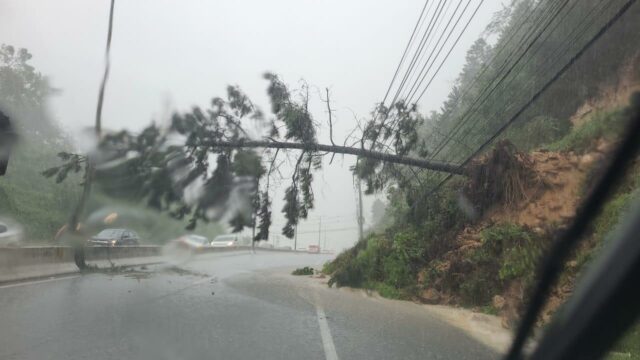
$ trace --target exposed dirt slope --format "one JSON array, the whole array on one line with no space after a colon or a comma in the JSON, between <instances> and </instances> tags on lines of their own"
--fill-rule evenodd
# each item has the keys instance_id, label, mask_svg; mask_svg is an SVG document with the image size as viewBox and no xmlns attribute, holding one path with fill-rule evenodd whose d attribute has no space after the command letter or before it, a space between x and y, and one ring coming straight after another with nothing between
<instances>
[{"instance_id":1,"label":"exposed dirt slope","mask_svg":"<svg viewBox=\"0 0 640 360\"><path fill-rule=\"evenodd\" d=\"M598 110L605 109L614 108L627 105L630 97L634 92L640 91L640 73L638 70L640 67L640 52L637 55L630 58L620 70L620 75L615 85L605 87L600 89L600 95L597 97L585 102L582 106L580 106L570 120L574 126L581 125L589 119L588 115Z\"/></svg>"}]
</instances>

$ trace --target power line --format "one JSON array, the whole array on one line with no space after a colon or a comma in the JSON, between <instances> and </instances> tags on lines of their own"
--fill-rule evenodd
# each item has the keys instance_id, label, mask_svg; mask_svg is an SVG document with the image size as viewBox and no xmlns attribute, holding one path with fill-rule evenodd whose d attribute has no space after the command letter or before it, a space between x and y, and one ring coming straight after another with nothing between
<instances>
[{"instance_id":1,"label":"power line","mask_svg":"<svg viewBox=\"0 0 640 360\"><path fill-rule=\"evenodd\" d=\"M468 7L471 1L469 0L463 11L447 36L427 70L421 78L422 70L418 76L419 82L414 83L407 96L404 103L411 103L419 88L428 75L449 38L453 33L459 22L462 18ZM446 61L447 60L465 32L473 19L484 2L484 0L481 0L468 20L460 33L432 76L420 95L415 102L418 102L426 92ZM399 121L395 121L391 127L393 130ZM423 71L428 64L429 58L423 67ZM445 31L448 26L447 24Z\"/></svg>"},{"instance_id":2,"label":"power line","mask_svg":"<svg viewBox=\"0 0 640 360\"><path fill-rule=\"evenodd\" d=\"M572 32L568 35L571 36L575 32L580 36L585 30L580 28L581 25L587 22L591 15L597 8L599 6L594 6L589 12L587 16L585 16L580 24L574 28ZM438 189L442 187L445 183L451 179L452 175L448 175L433 189L435 190L428 193L431 194ZM557 47L553 50L557 53L560 48L562 47L562 43ZM571 44L578 38L573 38L567 43ZM561 55L555 58L554 65L561 57ZM494 115L500 112L498 109ZM550 35L550 32L547 36L547 39ZM565 14L565 19L568 14ZM514 80L512 79L509 83L510 83ZM573 6L569 9L572 10Z\"/></svg>"},{"instance_id":3,"label":"power line","mask_svg":"<svg viewBox=\"0 0 640 360\"><path fill-rule=\"evenodd\" d=\"M481 105L487 102L489 97L507 77L509 73L505 73L496 84L495 81L499 76L498 76L487 85L473 103L460 118L461 120L452 128L453 135L451 135L442 142L430 158L435 158L448 144L463 127L474 115L478 114ZM513 70L520 62L525 54L548 28L553 21L564 8L568 2L563 3L558 3L557 11L553 14L553 9L552 5L545 9L541 10L540 15L537 19L543 19L546 13L552 14L549 19L543 27L537 26L532 27L528 34L526 34L520 39L527 41L541 28L534 40L530 42L526 49L521 53L519 58L514 62L508 72ZM497 73L504 71L509 61L519 50L523 43L508 54L505 60ZM448 175L434 188L438 189L452 177ZM576 1L564 15L563 20L571 12L577 3ZM548 38L562 20L559 20L544 40ZM470 131L468 130L461 139L457 139L456 142L462 143ZM532 57L531 55L520 69L530 62ZM475 112L471 112L480 99L483 99L476 108ZM511 84L518 74L517 72L511 79L508 84ZM495 84L489 93L485 95L486 91L494 84ZM503 97L497 96L494 103ZM494 115L504 111L497 110ZM432 174L430 178L437 176L437 174ZM507 48L505 44L501 49ZM522 23L518 30L522 29ZM477 123L472 123L473 127ZM540 47L534 51L540 50ZM555 49L558 50L560 46Z\"/></svg>"},{"instance_id":4,"label":"power line","mask_svg":"<svg viewBox=\"0 0 640 360\"><path fill-rule=\"evenodd\" d=\"M468 0L465 6L452 27L436 53L435 51L441 39L444 35L452 20L453 20L453 16L449 20L434 49L434 50L423 66L415 82L409 90L408 94L405 98L410 102L414 94L422 84L424 80L429 73L449 39L457 27L460 21L463 17L472 1ZM460 38L473 18L484 1L485 0L481 0L476 8L476 10L469 19L466 26L464 28L457 39L452 46L451 50L456 46ZM459 1L458 5L454 11L454 17L458 8L463 3ZM452 51L449 52L442 62L444 63ZM433 61L429 60L433 57ZM431 56L434 54L435 52L435 56ZM437 70L435 75L437 74Z\"/></svg>"},{"instance_id":5,"label":"power line","mask_svg":"<svg viewBox=\"0 0 640 360\"><path fill-rule=\"evenodd\" d=\"M452 108L458 107L462 99L465 99L478 80L483 76L493 63L508 46L514 38L516 34L520 33L524 25L529 22L530 18L535 14L537 14L537 9L543 1L537 1L532 11L526 12L527 17L522 21L518 21L518 27L516 30L509 33L507 38L501 47L491 55L491 59L483 64L482 69L476 73L470 84L466 87L462 95L457 98ZM441 135L447 139L452 139L454 137ZM453 111L452 109L447 116L448 119Z\"/></svg>"},{"instance_id":6,"label":"power line","mask_svg":"<svg viewBox=\"0 0 640 360\"><path fill-rule=\"evenodd\" d=\"M322 232L337 232L353 230L357 230L359 228L356 226L350 226L352 227L347 227L331 229L323 229ZM316 231L311 231L301 232L297 233L300 235L307 234L316 234L318 233L317 229Z\"/></svg>"},{"instance_id":7,"label":"power line","mask_svg":"<svg viewBox=\"0 0 640 360\"><path fill-rule=\"evenodd\" d=\"M487 96L482 103L486 103L488 98L508 76L512 70L516 68L516 66L520 65L520 62L531 48L537 43L541 44L528 58L520 67L519 71L522 72L526 65L529 64L534 55L542 48L542 44L550 37L553 32L561 23L559 20L555 25L552 30L548 32L546 37L539 42L537 41L542 34L546 31L548 27L545 27L531 43L527 48L514 63L507 73L505 74ZM462 135L462 139L465 139L475 128L478 122L473 122L470 128ZM515 80L519 74L517 71L514 76L512 76L508 83L503 87L503 90ZM562 9L561 9L555 14L558 15ZM566 5L568 0L563 4ZM552 22L555 18L555 15L552 20ZM574 8L572 7L569 11L570 11ZM576 2L574 6L578 3ZM568 11L566 16L568 15ZM500 98L499 96L496 98Z\"/></svg>"},{"instance_id":8,"label":"power line","mask_svg":"<svg viewBox=\"0 0 640 360\"><path fill-rule=\"evenodd\" d=\"M552 52L554 56L548 56L541 66L548 64L549 60L554 59L550 66L547 67L551 69L554 68L557 64L569 51L560 52L561 48L565 46L570 46L575 43L576 43L579 38L586 33L587 28L591 26L587 20L588 20L593 13L595 18L598 14L596 11L599 5L595 5L591 10L583 19L568 35L569 40L556 46ZM607 3L605 1L603 8L599 10L601 14L606 8L611 6L611 2ZM464 135L463 139L470 135L474 128L468 129ZM532 85L522 92L531 91ZM512 78L507 85L510 85L516 78ZM543 46L539 46L535 53L537 53ZM523 68L529 61L520 67ZM552 34L548 34L545 40ZM505 112L509 109L505 109L501 112ZM509 106L513 106L512 102ZM575 33L575 36L571 36Z\"/></svg>"},{"instance_id":9,"label":"power line","mask_svg":"<svg viewBox=\"0 0 640 360\"><path fill-rule=\"evenodd\" d=\"M474 110L479 108L479 104L483 104L493 92L510 73L518 62L516 61L510 69L502 76L497 76L484 87L474 102L468 107L454 127L449 135L449 138L444 140L436 149L430 158L435 158L449 143L451 138L455 137L462 128ZM512 56L518 52L523 44L525 43L523 42L507 55L507 57L497 72L498 75L503 72ZM545 9L542 9L536 22L543 20L547 13L551 13L553 9L551 5ZM533 26L528 34L525 34L521 41L526 41L536 32L537 27ZM554 18L552 15L550 19L536 37L536 40L549 25ZM525 53L526 55L527 48L521 53L520 60ZM529 47L532 46L535 41L535 39L529 43ZM566 4L568 0L564 0L564 4ZM556 11L556 16L560 11ZM495 81L500 78L497 83ZM503 48L506 48L506 43Z\"/></svg>"},{"instance_id":10,"label":"power line","mask_svg":"<svg viewBox=\"0 0 640 360\"><path fill-rule=\"evenodd\" d=\"M440 0L428 25L427 29L424 33L417 51L414 55L412 60L392 100L389 107L392 107L396 102L400 93L405 85L406 82L409 75L415 66L420 55L424 50L427 39L430 37L432 32L435 27L435 21L441 16L444 6L442 6L446 3L442 0ZM386 115L385 118L386 121Z\"/></svg>"},{"instance_id":11,"label":"power line","mask_svg":"<svg viewBox=\"0 0 640 360\"><path fill-rule=\"evenodd\" d=\"M439 32L444 21L443 21L445 17L443 16L436 21L435 30L437 32ZM432 52L423 51L418 59L418 63L424 63L424 58L427 54L431 54ZM408 82L411 83L415 82L416 72L414 71L409 75ZM426 44L426 48L428 49L431 47L434 37L431 37ZM449 2L444 12L445 14L449 12L452 2ZM402 91L399 98L404 98Z\"/></svg>"},{"instance_id":12,"label":"power line","mask_svg":"<svg viewBox=\"0 0 640 360\"><path fill-rule=\"evenodd\" d=\"M569 52L565 50L562 53L561 48L575 43L580 36L582 36L590 25L587 21L598 7L599 6L594 6L587 16L583 17L583 20L567 35L568 39L576 32L576 36L563 43L562 42L551 52L555 55L547 57L547 60L551 59L555 59L549 67L543 71L539 70L536 72L543 73L549 72L548 70L555 68L557 63ZM548 39L553 32L549 32L545 38L541 41L539 46L534 51L526 62L519 67L521 72L534 56L542 47L542 43ZM496 110L493 115L494 117L501 113L507 113L516 102L507 102L507 107L500 110ZM509 80L506 85L504 85L501 91L496 97L498 99L502 98L507 87L512 84L517 77L517 75ZM464 141L471 133L475 128L477 122L472 122L472 126L466 130L459 141ZM525 94L533 90L533 86L529 86L519 93L521 94ZM556 29L561 22L560 20L554 27L552 31ZM549 63L549 61L545 61L541 66L542 67ZM610 2L604 6L611 6Z\"/></svg>"},{"instance_id":13,"label":"power line","mask_svg":"<svg viewBox=\"0 0 640 360\"><path fill-rule=\"evenodd\" d=\"M381 104L384 105L398 74L410 47L412 43L417 30L422 19L428 4L430 0L426 0L419 17L414 27L410 38L406 46L401 58L395 71L391 81L387 89ZM377 111L375 116L377 116L379 113ZM375 118L374 116L374 122Z\"/></svg>"},{"instance_id":14,"label":"power line","mask_svg":"<svg viewBox=\"0 0 640 360\"><path fill-rule=\"evenodd\" d=\"M459 2L450 17L446 25L442 31L429 56L418 74L418 76L409 90L409 95L413 96L412 91L417 90L431 70L447 43L449 39L456 29L472 1L468 0L462 11L459 15L457 19L444 40L442 41L458 11L463 2ZM390 104L390 107L396 102L406 83L407 78L409 78L417 61L420 57L423 47L420 47L418 51L414 54L414 58L407 71ZM445 57L440 64L433 77L435 77L444 64L466 30L468 26L485 0L481 0L473 13L460 33ZM437 25L429 26L425 34L428 39L433 29L437 26L439 28L438 20L442 12L443 7L441 2L434 13L434 17ZM395 119L390 127L393 131L399 121L399 119ZM388 116L389 112L386 112L384 122ZM418 177L414 174L414 178L419 181ZM427 86L431 85L432 78ZM426 73L423 72L427 69Z\"/></svg>"},{"instance_id":15,"label":"power line","mask_svg":"<svg viewBox=\"0 0 640 360\"><path fill-rule=\"evenodd\" d=\"M442 12L444 1L440 0L433 13L425 31L421 38L416 51L413 56L405 73L389 105L390 109L396 101L400 92L405 85L408 77L415 65L420 55L423 51L427 40L430 36L435 24L434 20L437 20ZM385 106L383 102L376 113L373 121L377 120L377 115ZM383 124L388 118L389 114L389 110L386 110L382 122ZM371 148L374 148L377 141L377 136L372 140Z\"/></svg>"},{"instance_id":16,"label":"power line","mask_svg":"<svg viewBox=\"0 0 640 360\"><path fill-rule=\"evenodd\" d=\"M488 139L475 150L460 166L461 167L465 166L468 162L476 156L510 125L534 102L554 83L606 32L616 21L618 21L636 0L628 0L613 17L609 19L589 41L584 45L581 48L560 70L555 73L553 77L549 80L505 123ZM436 191L452 176L447 176L431 193Z\"/></svg>"}]
</instances>

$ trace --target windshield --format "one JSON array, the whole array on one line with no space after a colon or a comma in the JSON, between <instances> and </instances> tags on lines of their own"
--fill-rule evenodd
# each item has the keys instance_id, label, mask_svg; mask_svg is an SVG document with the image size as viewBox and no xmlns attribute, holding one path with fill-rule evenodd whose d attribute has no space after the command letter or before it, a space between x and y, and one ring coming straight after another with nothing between
<instances>
[{"instance_id":1,"label":"windshield","mask_svg":"<svg viewBox=\"0 0 640 360\"><path fill-rule=\"evenodd\" d=\"M593 320L599 308L623 309L610 296L633 263L602 261L621 245L640 200L640 157L629 145L640 96L640 0L524 0L304 1L0 0L0 359L433 359L494 359L506 357L513 343L516 353L532 354L553 335L558 347L583 338L566 331L600 327L602 335L582 349L609 341L606 350L592 357L640 359L640 326L632 311L612 326ZM595 290L589 285L605 272L612 282ZM578 308L588 313L574 324L564 323ZM617 317L600 315L596 320L613 322ZM620 175L601 185L616 168Z\"/></svg>"}]
</instances>

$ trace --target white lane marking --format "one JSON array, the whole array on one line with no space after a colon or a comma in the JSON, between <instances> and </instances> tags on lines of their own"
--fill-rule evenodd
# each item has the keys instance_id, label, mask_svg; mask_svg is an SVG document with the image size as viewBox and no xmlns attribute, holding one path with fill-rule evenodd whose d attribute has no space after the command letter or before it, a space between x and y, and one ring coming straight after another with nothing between
<instances>
[{"instance_id":1,"label":"white lane marking","mask_svg":"<svg viewBox=\"0 0 640 360\"><path fill-rule=\"evenodd\" d=\"M0 289L16 287L32 285L44 283L57 281L71 279L80 277L82 275L75 275L73 276L68 276L58 277L41 280L27 282L23 282L15 283L4 285L0 285Z\"/></svg>"},{"instance_id":2,"label":"white lane marking","mask_svg":"<svg viewBox=\"0 0 640 360\"><path fill-rule=\"evenodd\" d=\"M318 321L323 345L325 354L325 358L328 360L339 360L336 352L335 346L333 342L329 327L324 310L321 306L316 304L316 308Z\"/></svg>"}]
</instances>

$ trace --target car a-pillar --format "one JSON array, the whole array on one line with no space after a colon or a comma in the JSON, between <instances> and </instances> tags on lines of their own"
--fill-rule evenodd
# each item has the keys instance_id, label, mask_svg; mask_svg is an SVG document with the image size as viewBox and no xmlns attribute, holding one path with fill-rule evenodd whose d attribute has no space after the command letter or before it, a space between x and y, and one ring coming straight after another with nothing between
<instances>
[{"instance_id":1,"label":"car a-pillar","mask_svg":"<svg viewBox=\"0 0 640 360\"><path fill-rule=\"evenodd\" d=\"M0 176L5 175L8 167L9 159L11 151L16 139L16 135L12 127L9 117L0 110Z\"/></svg>"}]
</instances>

